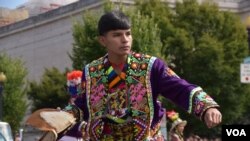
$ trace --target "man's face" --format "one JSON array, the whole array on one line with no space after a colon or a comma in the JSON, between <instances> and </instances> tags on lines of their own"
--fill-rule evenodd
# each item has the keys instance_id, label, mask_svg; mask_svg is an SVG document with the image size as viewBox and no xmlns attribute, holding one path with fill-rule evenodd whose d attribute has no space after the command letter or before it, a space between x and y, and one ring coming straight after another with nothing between
<instances>
[{"instance_id":1,"label":"man's face","mask_svg":"<svg viewBox=\"0 0 250 141\"><path fill-rule=\"evenodd\" d=\"M131 30L129 29L125 30L112 30L106 33L104 36L100 36L100 42L105 48L106 46L109 55L125 55L129 54L131 50L132 40Z\"/></svg>"}]
</instances>

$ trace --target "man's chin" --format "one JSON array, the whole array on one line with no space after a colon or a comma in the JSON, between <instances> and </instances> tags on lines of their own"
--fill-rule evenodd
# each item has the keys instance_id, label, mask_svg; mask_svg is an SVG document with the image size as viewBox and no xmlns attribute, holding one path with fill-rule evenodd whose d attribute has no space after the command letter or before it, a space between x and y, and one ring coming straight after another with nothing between
<instances>
[{"instance_id":1,"label":"man's chin","mask_svg":"<svg viewBox=\"0 0 250 141\"><path fill-rule=\"evenodd\" d=\"M120 54L122 55L129 55L131 53L130 49L129 51L125 51Z\"/></svg>"}]
</instances>

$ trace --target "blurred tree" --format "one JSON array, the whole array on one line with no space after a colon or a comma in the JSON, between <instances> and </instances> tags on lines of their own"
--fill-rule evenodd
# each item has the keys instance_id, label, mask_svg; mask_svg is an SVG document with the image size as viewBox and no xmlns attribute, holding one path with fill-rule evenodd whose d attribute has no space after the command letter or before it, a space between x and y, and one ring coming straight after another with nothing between
<instances>
[{"instance_id":1,"label":"blurred tree","mask_svg":"<svg viewBox=\"0 0 250 141\"><path fill-rule=\"evenodd\" d=\"M232 13L219 11L217 6L209 3L205 3L200 5L194 0L190 0L177 4L174 25L176 25L178 31L183 31L183 34L177 36L166 40L168 44L166 51L166 53L174 54L175 58L173 61L176 65L176 71L183 77L190 81L203 87L221 106L221 110L223 114L223 124L228 124L237 123L239 119L247 109L246 108L247 103L244 98L249 98L249 89L247 86L240 83L240 74L239 67L244 57L246 57L248 52L246 30L239 17L238 17ZM202 135L208 135L210 132L205 132L204 128L197 126L194 130L198 132L203 131ZM219 129L217 128L212 129L217 131L219 134ZM177 44L182 43L184 44Z\"/></svg>"},{"instance_id":2,"label":"blurred tree","mask_svg":"<svg viewBox=\"0 0 250 141\"><path fill-rule=\"evenodd\" d=\"M4 83L3 98L3 121L8 122L10 125L12 129L13 133L18 130L21 125L21 121L23 120L25 113L27 109L26 96L26 85L25 78L27 74L27 70L24 66L23 62L19 59L15 59L11 57L4 53L0 53L0 72L4 72L7 78L6 82Z\"/></svg>"},{"instance_id":3,"label":"blurred tree","mask_svg":"<svg viewBox=\"0 0 250 141\"><path fill-rule=\"evenodd\" d=\"M101 47L98 41L97 36L98 35L97 28L97 21L99 16L96 14L88 12L82 16L82 21L75 21L73 27L73 36L74 40L72 52L72 55L69 55L73 63L73 68L82 70L83 68L86 64L100 56L105 54L105 50L104 47Z\"/></svg>"},{"instance_id":4,"label":"blurred tree","mask_svg":"<svg viewBox=\"0 0 250 141\"><path fill-rule=\"evenodd\" d=\"M45 72L42 78L40 83L38 83L35 81L34 81L30 83L30 87L28 93L29 98L33 101L33 105L32 110L33 111L43 108L55 108L59 107L64 108L68 103L69 95L67 94L66 85L67 80L66 79L66 73L63 73L63 74L56 68L53 68L49 69L45 69Z\"/></svg>"},{"instance_id":5,"label":"blurred tree","mask_svg":"<svg viewBox=\"0 0 250 141\"><path fill-rule=\"evenodd\" d=\"M172 35L173 33L174 26L173 26L171 21L173 16L173 15L169 6L168 3L162 3L162 1L160 0L148 0L146 1L136 0L136 10L141 12L142 15L151 17L154 21L154 25L156 23L159 28L160 28L161 32L158 32L158 36L160 35L162 43L164 43L165 38Z\"/></svg>"},{"instance_id":6,"label":"blurred tree","mask_svg":"<svg viewBox=\"0 0 250 141\"><path fill-rule=\"evenodd\" d=\"M249 87L240 83L240 74L239 67L244 57L248 55L246 27L241 22L240 18L231 12L220 11L215 4L207 2L200 4L195 0L184 0L183 3L177 3L176 8L167 10L162 9L165 5L161 2L157 0L141 1L144 4L138 4L136 9L143 9L143 14L151 16L154 15L155 22L161 28L161 33L167 32L161 35L162 42L164 46L162 50L167 62L175 65L174 71L180 76L185 79L204 88L221 106L221 110L223 114L223 124L239 123L239 118L249 111L249 103L245 100L249 98ZM190 121L188 125L197 125L192 129L187 125L187 131L192 132L196 132L202 135L211 136L215 134L220 134L219 127L208 130L204 124L199 124L200 121L188 115L182 115ZM169 103L165 103L165 105L169 105ZM240 122L243 122L242 117Z\"/></svg>"}]
</instances>

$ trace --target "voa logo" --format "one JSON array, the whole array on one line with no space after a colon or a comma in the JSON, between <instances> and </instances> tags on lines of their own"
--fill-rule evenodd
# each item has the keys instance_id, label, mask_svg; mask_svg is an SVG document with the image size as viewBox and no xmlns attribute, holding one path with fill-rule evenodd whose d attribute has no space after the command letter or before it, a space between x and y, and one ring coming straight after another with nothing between
<instances>
[{"instance_id":1,"label":"voa logo","mask_svg":"<svg viewBox=\"0 0 250 141\"><path fill-rule=\"evenodd\" d=\"M227 136L246 136L246 133L244 129L226 129Z\"/></svg>"}]
</instances>

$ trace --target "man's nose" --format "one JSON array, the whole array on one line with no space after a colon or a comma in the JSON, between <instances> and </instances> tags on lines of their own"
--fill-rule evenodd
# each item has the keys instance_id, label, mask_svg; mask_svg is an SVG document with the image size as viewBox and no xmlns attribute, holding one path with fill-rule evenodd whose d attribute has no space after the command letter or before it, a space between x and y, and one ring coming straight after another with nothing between
<instances>
[{"instance_id":1,"label":"man's nose","mask_svg":"<svg viewBox=\"0 0 250 141\"><path fill-rule=\"evenodd\" d=\"M127 36L126 34L122 36L122 42L128 42L129 40L128 34Z\"/></svg>"}]
</instances>

